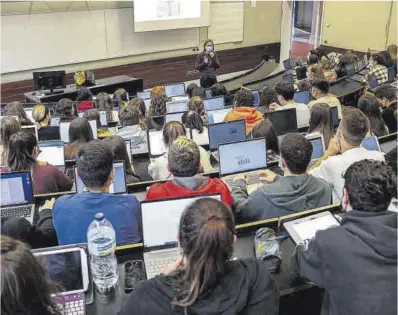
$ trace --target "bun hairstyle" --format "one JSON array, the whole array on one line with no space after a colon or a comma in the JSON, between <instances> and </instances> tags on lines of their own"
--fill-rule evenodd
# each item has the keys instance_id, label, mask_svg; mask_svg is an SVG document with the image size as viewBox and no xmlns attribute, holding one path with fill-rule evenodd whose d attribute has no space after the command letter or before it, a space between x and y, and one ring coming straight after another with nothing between
<instances>
[{"instance_id":1,"label":"bun hairstyle","mask_svg":"<svg viewBox=\"0 0 398 315\"><path fill-rule=\"evenodd\" d=\"M235 225L233 215L230 209L220 201L210 198L201 198L187 207L181 217L179 227L179 239L185 261L185 265L167 276L167 280L171 281L176 293L175 297L172 304L184 307L188 307L192 305L203 295L215 287L220 277L224 274L226 262L231 258L234 249Z\"/></svg>"}]
</instances>

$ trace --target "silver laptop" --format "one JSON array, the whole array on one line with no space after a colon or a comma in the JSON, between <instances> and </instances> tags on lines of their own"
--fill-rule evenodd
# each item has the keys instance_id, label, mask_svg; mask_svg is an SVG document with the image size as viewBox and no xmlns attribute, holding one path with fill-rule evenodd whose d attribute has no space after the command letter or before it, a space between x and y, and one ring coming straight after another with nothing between
<instances>
[{"instance_id":1,"label":"silver laptop","mask_svg":"<svg viewBox=\"0 0 398 315\"><path fill-rule=\"evenodd\" d=\"M33 185L30 172L15 172L11 173L3 173L0 177L0 188L1 196L0 200L1 204L1 218L12 217L21 217L27 219L32 225L33 221L34 211L35 207L33 191Z\"/></svg>"},{"instance_id":2,"label":"silver laptop","mask_svg":"<svg viewBox=\"0 0 398 315\"><path fill-rule=\"evenodd\" d=\"M221 194L206 195L150 201L145 201L141 202L142 223L143 234L144 254L145 267L148 279L152 278L157 275L169 264L175 262L180 255L180 251L177 242L178 227L181 215L187 206L199 199L207 197L213 198L221 201Z\"/></svg>"},{"instance_id":3,"label":"silver laptop","mask_svg":"<svg viewBox=\"0 0 398 315\"><path fill-rule=\"evenodd\" d=\"M177 121L181 123L182 123L182 116L187 112L185 111L181 112L171 113L165 115L165 116L164 124L168 124L166 123L173 121Z\"/></svg>"},{"instance_id":4,"label":"silver laptop","mask_svg":"<svg viewBox=\"0 0 398 315\"><path fill-rule=\"evenodd\" d=\"M44 142L39 142L39 146L40 152L37 159L40 161L46 162L58 168L62 171L64 172L65 170L64 141L46 141Z\"/></svg>"},{"instance_id":5,"label":"silver laptop","mask_svg":"<svg viewBox=\"0 0 398 315\"><path fill-rule=\"evenodd\" d=\"M362 147L370 151L381 151L380 146L378 140L376 136L365 137L361 144Z\"/></svg>"},{"instance_id":6,"label":"silver laptop","mask_svg":"<svg viewBox=\"0 0 398 315\"><path fill-rule=\"evenodd\" d=\"M215 110L211 110L207 111L208 120L209 124L219 123L223 122L227 114L232 111L232 107L226 107L226 108Z\"/></svg>"},{"instance_id":7,"label":"silver laptop","mask_svg":"<svg viewBox=\"0 0 398 315\"><path fill-rule=\"evenodd\" d=\"M177 83L175 84L168 84L164 86L165 90L166 96L170 98L175 97L181 96L185 96L185 84L183 83Z\"/></svg>"},{"instance_id":8,"label":"silver laptop","mask_svg":"<svg viewBox=\"0 0 398 315\"><path fill-rule=\"evenodd\" d=\"M141 99L150 99L150 91L145 91L141 92L137 92L137 97Z\"/></svg>"},{"instance_id":9,"label":"silver laptop","mask_svg":"<svg viewBox=\"0 0 398 315\"><path fill-rule=\"evenodd\" d=\"M187 101L175 101L173 102L167 102L166 105L166 112L167 114L172 113L176 113L181 112L188 111L188 106Z\"/></svg>"},{"instance_id":10,"label":"silver laptop","mask_svg":"<svg viewBox=\"0 0 398 315\"><path fill-rule=\"evenodd\" d=\"M247 182L248 186L248 190L252 191L258 187L262 183L260 179L260 173L267 168L267 159L266 138L259 138L257 139L240 141L238 142L219 144L219 169L220 177L229 187L232 183L237 174L246 174L248 178Z\"/></svg>"},{"instance_id":11,"label":"silver laptop","mask_svg":"<svg viewBox=\"0 0 398 315\"><path fill-rule=\"evenodd\" d=\"M213 110L222 109L225 107L225 103L224 96L219 96L217 97L209 98L204 100L204 107L206 112L209 111Z\"/></svg>"},{"instance_id":12,"label":"silver laptop","mask_svg":"<svg viewBox=\"0 0 398 315\"><path fill-rule=\"evenodd\" d=\"M310 163L308 167L311 167L318 159L322 157L325 151L325 147L323 135L309 135L311 136L306 136L306 137L311 143L313 149Z\"/></svg>"}]
</instances>

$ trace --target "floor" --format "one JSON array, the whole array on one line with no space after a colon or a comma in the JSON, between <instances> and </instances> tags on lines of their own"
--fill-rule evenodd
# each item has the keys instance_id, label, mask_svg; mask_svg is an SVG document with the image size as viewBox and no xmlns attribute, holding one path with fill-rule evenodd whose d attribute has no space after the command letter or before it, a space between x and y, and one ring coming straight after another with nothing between
<instances>
[{"instance_id":1,"label":"floor","mask_svg":"<svg viewBox=\"0 0 398 315\"><path fill-rule=\"evenodd\" d=\"M230 73L219 75L217 75L217 79L219 82L225 80L238 76L245 73L252 69L247 69L249 70L245 70L237 72ZM185 83L185 86L187 86L191 83L195 83L198 85L200 85L200 79L196 79L196 80L187 81L183 82Z\"/></svg>"},{"instance_id":2,"label":"floor","mask_svg":"<svg viewBox=\"0 0 398 315\"><path fill-rule=\"evenodd\" d=\"M313 49L314 45L314 36L309 32L296 28L294 28L293 31L293 35L292 46L291 50L292 58L305 57L310 49Z\"/></svg>"}]
</instances>

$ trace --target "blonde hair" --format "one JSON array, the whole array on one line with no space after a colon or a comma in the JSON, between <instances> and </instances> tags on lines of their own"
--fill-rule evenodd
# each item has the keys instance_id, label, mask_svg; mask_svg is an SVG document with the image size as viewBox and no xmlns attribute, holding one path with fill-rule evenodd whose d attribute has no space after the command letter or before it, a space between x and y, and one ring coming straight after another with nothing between
<instances>
[{"instance_id":1,"label":"blonde hair","mask_svg":"<svg viewBox=\"0 0 398 315\"><path fill-rule=\"evenodd\" d=\"M48 108L44 105L43 104L39 104L35 106L34 107L32 111L32 116L38 128L39 128L44 125L45 127L48 123L46 124L44 124L44 122L49 116L49 112Z\"/></svg>"},{"instance_id":2,"label":"blonde hair","mask_svg":"<svg viewBox=\"0 0 398 315\"><path fill-rule=\"evenodd\" d=\"M195 112L201 116L205 114L204 103L200 96L193 96L189 101L188 106L189 110Z\"/></svg>"},{"instance_id":3,"label":"blonde hair","mask_svg":"<svg viewBox=\"0 0 398 315\"><path fill-rule=\"evenodd\" d=\"M169 149L168 158L168 162L170 171L174 176L181 177L190 177L194 176L199 172L200 164L200 152L198 146L194 141L189 139L185 136L180 136L174 142Z\"/></svg>"}]
</instances>

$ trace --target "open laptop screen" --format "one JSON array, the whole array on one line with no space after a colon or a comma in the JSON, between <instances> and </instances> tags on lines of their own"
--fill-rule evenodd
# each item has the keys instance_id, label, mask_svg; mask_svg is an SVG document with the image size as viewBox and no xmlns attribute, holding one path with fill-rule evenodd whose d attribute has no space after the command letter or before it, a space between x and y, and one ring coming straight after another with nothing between
<instances>
[{"instance_id":1,"label":"open laptop screen","mask_svg":"<svg viewBox=\"0 0 398 315\"><path fill-rule=\"evenodd\" d=\"M208 121L209 125L210 124L220 123L223 122L225 117L228 113L232 111L232 107L226 107L228 108L218 109L220 110L207 111Z\"/></svg>"},{"instance_id":2,"label":"open laptop screen","mask_svg":"<svg viewBox=\"0 0 398 315\"><path fill-rule=\"evenodd\" d=\"M266 139L257 139L253 140L249 140L226 144L219 145L219 166L220 176L251 171L260 169L264 169L267 167L266 146Z\"/></svg>"},{"instance_id":3,"label":"open laptop screen","mask_svg":"<svg viewBox=\"0 0 398 315\"><path fill-rule=\"evenodd\" d=\"M180 112L178 113L174 113L166 114L165 116L165 120L164 124L168 124L166 123L173 121L177 121L181 123L182 123L182 116L183 116L185 112Z\"/></svg>"},{"instance_id":4,"label":"open laptop screen","mask_svg":"<svg viewBox=\"0 0 398 315\"><path fill-rule=\"evenodd\" d=\"M289 83L289 84L292 88L294 85L293 74L286 74L282 76L282 81Z\"/></svg>"},{"instance_id":5,"label":"open laptop screen","mask_svg":"<svg viewBox=\"0 0 398 315\"><path fill-rule=\"evenodd\" d=\"M324 152L324 148L322 136L318 136L320 137L315 137L309 140L311 143L313 149L312 153L311 160L315 160L320 158L323 156Z\"/></svg>"},{"instance_id":6,"label":"open laptop screen","mask_svg":"<svg viewBox=\"0 0 398 315\"><path fill-rule=\"evenodd\" d=\"M241 141L245 140L246 136L246 131L245 120L238 120L235 121L217 124L212 124L208 126L209 139L209 143L210 149L216 150L219 144L231 142Z\"/></svg>"},{"instance_id":7,"label":"open laptop screen","mask_svg":"<svg viewBox=\"0 0 398 315\"><path fill-rule=\"evenodd\" d=\"M142 92L137 92L137 97L141 99L149 99L150 97L150 91L144 91Z\"/></svg>"},{"instance_id":8,"label":"open laptop screen","mask_svg":"<svg viewBox=\"0 0 398 315\"><path fill-rule=\"evenodd\" d=\"M38 160L49 163L50 164L59 167L64 167L65 165L64 150L64 142L62 141L50 141L46 142L41 142L39 143L40 153L38 157Z\"/></svg>"},{"instance_id":9,"label":"open laptop screen","mask_svg":"<svg viewBox=\"0 0 398 315\"><path fill-rule=\"evenodd\" d=\"M281 135L289 132L293 132L297 131L297 119L296 108L291 108L289 109L279 110L271 113L271 114L270 118L276 130L278 135Z\"/></svg>"},{"instance_id":10,"label":"open laptop screen","mask_svg":"<svg viewBox=\"0 0 398 315\"><path fill-rule=\"evenodd\" d=\"M339 123L338 112L338 107L336 106L330 108L331 110L331 114L332 126L334 127L338 127Z\"/></svg>"},{"instance_id":11,"label":"open laptop screen","mask_svg":"<svg viewBox=\"0 0 398 315\"><path fill-rule=\"evenodd\" d=\"M179 83L177 84L165 85L165 92L167 97L185 96L185 84L183 83Z\"/></svg>"},{"instance_id":12,"label":"open laptop screen","mask_svg":"<svg viewBox=\"0 0 398 315\"><path fill-rule=\"evenodd\" d=\"M394 81L395 69L393 67L389 67L391 68L388 68L388 82L390 83Z\"/></svg>"},{"instance_id":13,"label":"open laptop screen","mask_svg":"<svg viewBox=\"0 0 398 315\"><path fill-rule=\"evenodd\" d=\"M294 99L295 103L300 103L308 105L310 97L310 92L308 91L302 91L300 92L296 92L294 95Z\"/></svg>"},{"instance_id":14,"label":"open laptop screen","mask_svg":"<svg viewBox=\"0 0 398 315\"><path fill-rule=\"evenodd\" d=\"M225 104L224 98L223 96L219 96L217 97L206 99L204 101L204 105L205 111L215 110L224 108Z\"/></svg>"},{"instance_id":15,"label":"open laptop screen","mask_svg":"<svg viewBox=\"0 0 398 315\"><path fill-rule=\"evenodd\" d=\"M257 90L253 90L251 91L254 97L254 101L253 106L255 107L259 106L260 102L260 98L259 91Z\"/></svg>"},{"instance_id":16,"label":"open laptop screen","mask_svg":"<svg viewBox=\"0 0 398 315\"><path fill-rule=\"evenodd\" d=\"M51 117L51 121L50 125L53 126L59 126L60 122L60 117Z\"/></svg>"},{"instance_id":17,"label":"open laptop screen","mask_svg":"<svg viewBox=\"0 0 398 315\"><path fill-rule=\"evenodd\" d=\"M16 173L5 173L1 174L0 179L0 197L1 206L15 205L20 204L28 203L32 203L34 199L32 182L30 172L18 172Z\"/></svg>"},{"instance_id":18,"label":"open laptop screen","mask_svg":"<svg viewBox=\"0 0 398 315\"><path fill-rule=\"evenodd\" d=\"M216 194L214 195L203 195L194 197L173 199L153 201L145 201L141 203L143 238L144 247L148 248L160 246L177 244L178 227L182 213L188 205L199 199L207 197L213 198L221 201L221 194Z\"/></svg>"},{"instance_id":19,"label":"open laptop screen","mask_svg":"<svg viewBox=\"0 0 398 315\"><path fill-rule=\"evenodd\" d=\"M188 106L186 101L181 101L183 102L167 102L166 105L166 112L169 113L173 113L186 111L188 110Z\"/></svg>"},{"instance_id":20,"label":"open laptop screen","mask_svg":"<svg viewBox=\"0 0 398 315\"><path fill-rule=\"evenodd\" d=\"M373 136L369 136L371 137L367 137L362 141L361 146L368 150L373 151L380 151L379 143L378 142L377 137Z\"/></svg>"},{"instance_id":21,"label":"open laptop screen","mask_svg":"<svg viewBox=\"0 0 398 315\"><path fill-rule=\"evenodd\" d=\"M163 131L161 130L152 130L148 131L148 143L149 141L148 147L150 156L158 156L163 154L167 152L167 149L164 143L163 138ZM190 139L190 129L186 127L186 137Z\"/></svg>"}]
</instances>

